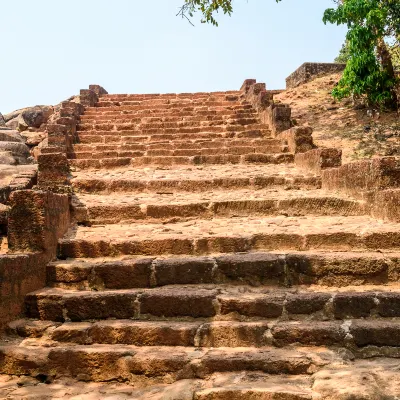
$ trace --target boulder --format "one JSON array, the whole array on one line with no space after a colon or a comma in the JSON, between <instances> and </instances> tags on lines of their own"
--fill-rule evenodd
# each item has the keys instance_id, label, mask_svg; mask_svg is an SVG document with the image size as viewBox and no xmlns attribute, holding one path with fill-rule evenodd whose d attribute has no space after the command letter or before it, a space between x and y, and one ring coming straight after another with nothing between
<instances>
[{"instance_id":1,"label":"boulder","mask_svg":"<svg viewBox=\"0 0 400 400\"><path fill-rule=\"evenodd\" d=\"M3 116L6 122L6 123L18 117L25 109L19 109L7 114L6 114Z\"/></svg>"},{"instance_id":2,"label":"boulder","mask_svg":"<svg viewBox=\"0 0 400 400\"><path fill-rule=\"evenodd\" d=\"M17 128L19 132L22 132L28 129L29 127L29 126L25 120L22 114L21 114L16 118L17 122Z\"/></svg>"},{"instance_id":3,"label":"boulder","mask_svg":"<svg viewBox=\"0 0 400 400\"><path fill-rule=\"evenodd\" d=\"M6 123L6 127L7 127L14 130L18 128L18 115L17 117L7 121Z\"/></svg>"},{"instance_id":4,"label":"boulder","mask_svg":"<svg viewBox=\"0 0 400 400\"><path fill-rule=\"evenodd\" d=\"M43 124L47 122L49 118L53 113L53 107L45 106L37 106L24 110L21 115L24 121L28 127L39 128Z\"/></svg>"},{"instance_id":5,"label":"boulder","mask_svg":"<svg viewBox=\"0 0 400 400\"><path fill-rule=\"evenodd\" d=\"M16 160L18 164L29 164L28 157L30 157L30 153L29 149L26 145L22 143L6 142L0 142L0 152L10 152L12 156Z\"/></svg>"},{"instance_id":6,"label":"boulder","mask_svg":"<svg viewBox=\"0 0 400 400\"><path fill-rule=\"evenodd\" d=\"M6 122L1 112L0 115L0 127L4 127L6 126Z\"/></svg>"},{"instance_id":7,"label":"boulder","mask_svg":"<svg viewBox=\"0 0 400 400\"><path fill-rule=\"evenodd\" d=\"M0 165L15 165L17 164L17 160L12 156L11 152L4 151L0 151Z\"/></svg>"},{"instance_id":8,"label":"boulder","mask_svg":"<svg viewBox=\"0 0 400 400\"><path fill-rule=\"evenodd\" d=\"M29 146L36 146L40 144L46 137L46 133L45 132L35 131L26 131L22 133L22 137L25 139L25 143Z\"/></svg>"},{"instance_id":9,"label":"boulder","mask_svg":"<svg viewBox=\"0 0 400 400\"><path fill-rule=\"evenodd\" d=\"M35 128L39 128L42 124L46 123L54 111L53 107L49 106L35 106L17 110L5 115L4 119L8 127L22 131L26 130L30 127Z\"/></svg>"},{"instance_id":10,"label":"boulder","mask_svg":"<svg viewBox=\"0 0 400 400\"><path fill-rule=\"evenodd\" d=\"M25 140L18 131L9 129L1 129L1 126L0 128L0 142L10 142L23 143L26 141Z\"/></svg>"}]
</instances>

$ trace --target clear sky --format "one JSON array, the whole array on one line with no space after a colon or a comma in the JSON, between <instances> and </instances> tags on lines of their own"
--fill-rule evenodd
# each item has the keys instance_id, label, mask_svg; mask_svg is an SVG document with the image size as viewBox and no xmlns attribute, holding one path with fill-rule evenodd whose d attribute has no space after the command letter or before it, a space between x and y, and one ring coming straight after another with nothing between
<instances>
[{"instance_id":1,"label":"clear sky","mask_svg":"<svg viewBox=\"0 0 400 400\"><path fill-rule=\"evenodd\" d=\"M183 0L70 0L66 1L44 0L8 0L1 3L0 112L6 113L18 108L39 104L56 104L92 84L101 84L111 93L145 93L237 90L245 78L255 78L271 89L284 87L285 77L306 61L330 62L335 58L344 39L345 31L342 27L323 25L322 18L323 10L333 5L332 0L285 0L278 4L273 0L234 0L235 11L232 17L220 17L220 27L205 26L194 20L195 27L175 16Z\"/></svg>"}]
</instances>

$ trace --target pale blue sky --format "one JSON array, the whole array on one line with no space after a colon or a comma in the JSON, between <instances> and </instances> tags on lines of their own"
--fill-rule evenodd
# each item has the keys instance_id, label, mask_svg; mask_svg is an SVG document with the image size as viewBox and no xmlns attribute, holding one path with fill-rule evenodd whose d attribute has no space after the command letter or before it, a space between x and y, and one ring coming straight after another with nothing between
<instances>
[{"instance_id":1,"label":"pale blue sky","mask_svg":"<svg viewBox=\"0 0 400 400\"><path fill-rule=\"evenodd\" d=\"M322 23L323 10L333 4L331 0L285 0L278 4L273 0L234 0L235 10L233 17L220 17L220 26L216 28L195 22L195 27L175 16L183 0L70 0L66 1L44 0L8 0L1 3L0 112L6 113L21 107L38 104L55 104L93 83L102 85L111 93L144 93L237 90L245 78L255 78L260 82L266 82L269 88L284 88L284 78L305 61L331 62L337 54L344 39L345 31L342 27L326 26Z\"/></svg>"}]
</instances>

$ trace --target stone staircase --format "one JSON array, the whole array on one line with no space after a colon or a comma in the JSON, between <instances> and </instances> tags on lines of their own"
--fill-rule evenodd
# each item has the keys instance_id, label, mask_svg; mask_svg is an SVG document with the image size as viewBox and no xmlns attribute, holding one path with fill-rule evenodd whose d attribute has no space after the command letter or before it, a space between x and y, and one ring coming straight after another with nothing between
<instances>
[{"instance_id":1,"label":"stone staircase","mask_svg":"<svg viewBox=\"0 0 400 400\"><path fill-rule=\"evenodd\" d=\"M174 95L103 95L96 107L87 108L78 127L79 144L75 144L68 155L72 168L72 227L59 244L59 258L47 266L48 287L26 296L26 319L12 322L0 348L0 373L12 375L28 375L42 379L64 377L97 382L119 381L142 387L191 379L207 381L214 373L259 373L260 378L246 389L233 382L203 391L196 399L311 399L310 386L295 390L288 376L293 375L308 382L312 375L330 366L351 364L355 358L400 356L400 289L398 284L400 269L400 224L379 221L370 217L365 202L322 190L320 176L296 168L286 142L271 137L269 127L261 123L255 110L241 96L241 91ZM277 388L274 397L270 385L256 386L271 379ZM276 374L283 376L276 385Z\"/></svg>"}]
</instances>

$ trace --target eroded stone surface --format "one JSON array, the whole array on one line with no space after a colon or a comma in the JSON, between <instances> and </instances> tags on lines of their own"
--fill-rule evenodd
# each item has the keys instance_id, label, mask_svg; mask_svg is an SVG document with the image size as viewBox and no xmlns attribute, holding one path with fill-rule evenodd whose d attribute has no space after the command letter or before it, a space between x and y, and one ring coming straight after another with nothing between
<instances>
[{"instance_id":1,"label":"eroded stone surface","mask_svg":"<svg viewBox=\"0 0 400 400\"><path fill-rule=\"evenodd\" d=\"M350 400L357 399L368 400L395 399L400 395L398 363L394 360L378 360L372 361L359 361L325 368L311 376L302 376L292 377L283 375L276 377L258 372L236 373L215 373L205 380L187 379L168 385L156 383L148 388L140 388L144 384L139 383L135 386L119 383L90 383L71 380L57 380L47 383L41 383L34 378L22 377L12 377L0 375L0 399L31 400L69 399L74 400L92 399L125 400L129 399L172 400L233 400L282 400Z\"/></svg>"}]
</instances>

